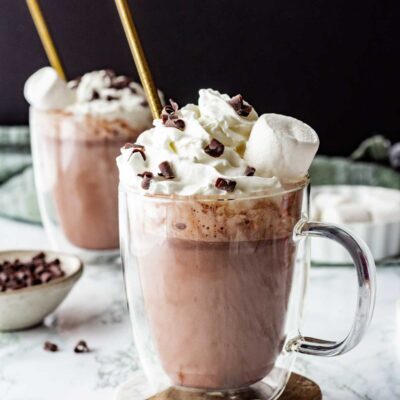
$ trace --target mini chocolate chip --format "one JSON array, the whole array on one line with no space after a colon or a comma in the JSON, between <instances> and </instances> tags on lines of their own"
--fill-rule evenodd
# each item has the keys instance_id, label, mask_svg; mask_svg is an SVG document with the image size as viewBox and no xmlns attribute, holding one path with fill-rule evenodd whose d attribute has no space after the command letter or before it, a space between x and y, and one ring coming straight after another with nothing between
<instances>
[{"instance_id":1,"label":"mini chocolate chip","mask_svg":"<svg viewBox=\"0 0 400 400\"><path fill-rule=\"evenodd\" d=\"M118 100L118 98L114 96L108 95L106 97L107 102L108 101Z\"/></svg>"},{"instance_id":2,"label":"mini chocolate chip","mask_svg":"<svg viewBox=\"0 0 400 400\"><path fill-rule=\"evenodd\" d=\"M172 127L180 130L184 130L185 126L185 122L181 119L180 119L175 116L174 116L167 119L164 124L167 127Z\"/></svg>"},{"instance_id":3,"label":"mini chocolate chip","mask_svg":"<svg viewBox=\"0 0 400 400\"><path fill-rule=\"evenodd\" d=\"M141 187L146 190L149 189L151 181L153 178L153 173L148 171L146 171L141 174L138 174L139 177L142 177L142 180Z\"/></svg>"},{"instance_id":4,"label":"mini chocolate chip","mask_svg":"<svg viewBox=\"0 0 400 400\"><path fill-rule=\"evenodd\" d=\"M255 167L247 166L244 173L245 176L254 176L254 175L256 171L256 169L254 168Z\"/></svg>"},{"instance_id":5,"label":"mini chocolate chip","mask_svg":"<svg viewBox=\"0 0 400 400\"><path fill-rule=\"evenodd\" d=\"M139 104L143 107L148 107L149 105L147 101L148 100L144 100Z\"/></svg>"},{"instance_id":6,"label":"mini chocolate chip","mask_svg":"<svg viewBox=\"0 0 400 400\"><path fill-rule=\"evenodd\" d=\"M143 145L128 143L126 143L123 147L123 149L132 149L132 151L129 157L128 156L128 161L134 153L139 152L141 155L144 161L146 161L145 147Z\"/></svg>"},{"instance_id":7,"label":"mini chocolate chip","mask_svg":"<svg viewBox=\"0 0 400 400\"><path fill-rule=\"evenodd\" d=\"M109 77L110 79L115 77L116 75L115 71L111 69L106 69L104 70L103 70L106 77Z\"/></svg>"},{"instance_id":8,"label":"mini chocolate chip","mask_svg":"<svg viewBox=\"0 0 400 400\"><path fill-rule=\"evenodd\" d=\"M84 340L80 340L75 347L74 350L75 353L86 353L90 352L89 348L88 348L87 344Z\"/></svg>"},{"instance_id":9,"label":"mini chocolate chip","mask_svg":"<svg viewBox=\"0 0 400 400\"><path fill-rule=\"evenodd\" d=\"M252 106L245 102L244 101L242 95L238 94L230 99L229 101L228 99L228 104L230 104L239 116L247 117L251 112L252 110Z\"/></svg>"},{"instance_id":10,"label":"mini chocolate chip","mask_svg":"<svg viewBox=\"0 0 400 400\"><path fill-rule=\"evenodd\" d=\"M185 128L185 122L176 115L176 113L179 109L179 108L178 104L171 99L169 101L170 103L165 106L162 111L161 116L162 123L167 127L172 127L180 130L184 130Z\"/></svg>"},{"instance_id":11,"label":"mini chocolate chip","mask_svg":"<svg viewBox=\"0 0 400 400\"><path fill-rule=\"evenodd\" d=\"M99 99L100 97L99 92L97 90L93 90L91 99L90 100L90 101Z\"/></svg>"},{"instance_id":12,"label":"mini chocolate chip","mask_svg":"<svg viewBox=\"0 0 400 400\"><path fill-rule=\"evenodd\" d=\"M207 145L204 149L205 152L212 157L216 158L221 156L224 152L224 145L216 139L212 139L212 140L209 145Z\"/></svg>"},{"instance_id":13,"label":"mini chocolate chip","mask_svg":"<svg viewBox=\"0 0 400 400\"><path fill-rule=\"evenodd\" d=\"M52 278L52 274L48 272L44 272L40 275L40 279L42 283L46 283L50 281Z\"/></svg>"},{"instance_id":14,"label":"mini chocolate chip","mask_svg":"<svg viewBox=\"0 0 400 400\"><path fill-rule=\"evenodd\" d=\"M176 223L176 225L175 225L177 229L182 230L186 229L186 227L187 227L185 223Z\"/></svg>"},{"instance_id":15,"label":"mini chocolate chip","mask_svg":"<svg viewBox=\"0 0 400 400\"><path fill-rule=\"evenodd\" d=\"M215 183L215 187L220 190L223 190L229 192L233 192L235 188L236 184L236 181L220 177L220 178L217 179Z\"/></svg>"},{"instance_id":16,"label":"mini chocolate chip","mask_svg":"<svg viewBox=\"0 0 400 400\"><path fill-rule=\"evenodd\" d=\"M166 116L174 115L179 109L179 108L178 104L171 99L169 99L169 102L170 104L165 105L162 111L161 115L168 115Z\"/></svg>"},{"instance_id":17,"label":"mini chocolate chip","mask_svg":"<svg viewBox=\"0 0 400 400\"><path fill-rule=\"evenodd\" d=\"M167 179L174 179L175 177L170 164L168 161L165 161L160 164L159 165L160 172L158 175L163 177Z\"/></svg>"},{"instance_id":18,"label":"mini chocolate chip","mask_svg":"<svg viewBox=\"0 0 400 400\"><path fill-rule=\"evenodd\" d=\"M117 90L121 90L125 88L130 88L130 84L132 81L133 80L125 76L120 76L112 80L112 84L109 86Z\"/></svg>"},{"instance_id":19,"label":"mini chocolate chip","mask_svg":"<svg viewBox=\"0 0 400 400\"><path fill-rule=\"evenodd\" d=\"M54 343L47 341L46 341L43 346L44 350L51 352L57 352L58 350L58 346Z\"/></svg>"},{"instance_id":20,"label":"mini chocolate chip","mask_svg":"<svg viewBox=\"0 0 400 400\"><path fill-rule=\"evenodd\" d=\"M32 259L34 260L43 259L45 258L45 253L43 252L39 252L39 253L35 255ZM19 259L17 259L13 262L19 262Z\"/></svg>"}]
</instances>

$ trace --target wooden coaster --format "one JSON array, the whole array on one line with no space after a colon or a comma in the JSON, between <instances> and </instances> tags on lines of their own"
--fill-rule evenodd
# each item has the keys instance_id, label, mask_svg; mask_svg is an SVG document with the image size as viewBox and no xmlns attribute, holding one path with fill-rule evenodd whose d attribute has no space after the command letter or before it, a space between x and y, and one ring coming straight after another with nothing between
<instances>
[{"instance_id":1,"label":"wooden coaster","mask_svg":"<svg viewBox=\"0 0 400 400\"><path fill-rule=\"evenodd\" d=\"M226 394L226 395L220 393L216 396L212 396L207 394L193 391L186 391L175 388L171 388L147 400L210 400L214 399L223 400L263 400L265 397L262 392L262 384L258 387L249 389L233 395ZM322 395L321 390L317 384L309 379L296 373L292 373L288 383L284 391L279 398L279 400L322 400Z\"/></svg>"}]
</instances>

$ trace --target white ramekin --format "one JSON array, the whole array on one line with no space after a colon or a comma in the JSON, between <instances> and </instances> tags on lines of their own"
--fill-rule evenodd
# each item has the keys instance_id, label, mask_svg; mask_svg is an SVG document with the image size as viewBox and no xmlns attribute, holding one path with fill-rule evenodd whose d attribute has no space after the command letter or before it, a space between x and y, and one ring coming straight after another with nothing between
<instances>
[{"instance_id":1,"label":"white ramekin","mask_svg":"<svg viewBox=\"0 0 400 400\"><path fill-rule=\"evenodd\" d=\"M370 249L375 260L377 261L400 254L400 220L398 215L394 215L391 221L384 222L346 223L341 225L349 229L366 242ZM377 193L381 197L400 202L400 191L386 188L369 186L340 185L332 186L324 185L312 187L311 192L311 219L318 220L313 209L313 199L316 195L321 193L334 194L341 194L353 196L372 196ZM311 258L313 262L327 264L349 264L352 262L348 254L344 248L338 244L330 240L318 238L314 238L311 242Z\"/></svg>"}]
</instances>

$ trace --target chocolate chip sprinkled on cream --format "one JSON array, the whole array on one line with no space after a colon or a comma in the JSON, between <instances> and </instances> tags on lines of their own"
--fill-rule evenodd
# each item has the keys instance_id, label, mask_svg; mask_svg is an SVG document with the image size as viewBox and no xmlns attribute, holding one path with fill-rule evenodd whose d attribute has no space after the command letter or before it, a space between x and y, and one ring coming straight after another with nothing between
<instances>
[{"instance_id":1,"label":"chocolate chip sprinkled on cream","mask_svg":"<svg viewBox=\"0 0 400 400\"><path fill-rule=\"evenodd\" d=\"M179 108L178 104L171 99L169 100L170 104L165 106L162 111L161 116L162 123L167 127L172 127L183 131L185 128L185 122L176 115L176 113L179 109Z\"/></svg>"},{"instance_id":2,"label":"chocolate chip sprinkled on cream","mask_svg":"<svg viewBox=\"0 0 400 400\"><path fill-rule=\"evenodd\" d=\"M139 152L141 155L144 161L146 161L145 148L143 145L134 144L130 143L126 143L123 147L123 149L132 149L132 151L128 159L129 160L132 155L137 152Z\"/></svg>"},{"instance_id":3,"label":"chocolate chip sprinkled on cream","mask_svg":"<svg viewBox=\"0 0 400 400\"><path fill-rule=\"evenodd\" d=\"M212 157L214 157L216 158L221 156L224 152L225 147L222 143L215 139L212 139L212 140L209 145L207 145L204 149L205 152Z\"/></svg>"},{"instance_id":4,"label":"chocolate chip sprinkled on cream","mask_svg":"<svg viewBox=\"0 0 400 400\"><path fill-rule=\"evenodd\" d=\"M223 190L229 192L233 192L236 186L236 181L220 177L220 178L217 179L215 183L215 187L220 190Z\"/></svg>"},{"instance_id":5,"label":"chocolate chip sprinkled on cream","mask_svg":"<svg viewBox=\"0 0 400 400\"><path fill-rule=\"evenodd\" d=\"M153 178L153 173L149 171L146 171L141 174L138 174L139 177L142 177L142 180L141 187L146 190L149 189L151 181Z\"/></svg>"},{"instance_id":6,"label":"chocolate chip sprinkled on cream","mask_svg":"<svg viewBox=\"0 0 400 400\"><path fill-rule=\"evenodd\" d=\"M174 115L179 109L179 108L178 104L171 99L169 99L169 103L171 104L167 104L163 109L161 115L169 115L167 116Z\"/></svg>"},{"instance_id":7,"label":"chocolate chip sprinkled on cream","mask_svg":"<svg viewBox=\"0 0 400 400\"><path fill-rule=\"evenodd\" d=\"M174 179L175 177L174 172L173 174L172 168L169 162L167 161L165 161L159 164L160 173L158 175L163 177L167 179Z\"/></svg>"},{"instance_id":8,"label":"chocolate chip sprinkled on cream","mask_svg":"<svg viewBox=\"0 0 400 400\"><path fill-rule=\"evenodd\" d=\"M231 98L233 99L228 100L228 104L230 104L237 113L239 116L248 117L252 110L252 106L245 102L243 99L242 95L239 94L235 96Z\"/></svg>"},{"instance_id":9,"label":"chocolate chip sprinkled on cream","mask_svg":"<svg viewBox=\"0 0 400 400\"><path fill-rule=\"evenodd\" d=\"M187 227L185 223L177 222L179 223L175 223L177 224L175 225L177 229L182 230L186 229L186 227Z\"/></svg>"},{"instance_id":10,"label":"chocolate chip sprinkled on cream","mask_svg":"<svg viewBox=\"0 0 400 400\"><path fill-rule=\"evenodd\" d=\"M256 169L254 168L255 167L247 166L244 173L245 176L254 176L254 175L256 171Z\"/></svg>"},{"instance_id":11,"label":"chocolate chip sprinkled on cream","mask_svg":"<svg viewBox=\"0 0 400 400\"><path fill-rule=\"evenodd\" d=\"M97 90L93 90L92 94L91 101L96 100L100 98L99 92Z\"/></svg>"},{"instance_id":12,"label":"chocolate chip sprinkled on cream","mask_svg":"<svg viewBox=\"0 0 400 400\"><path fill-rule=\"evenodd\" d=\"M110 87L114 89L121 90L129 87L131 82L133 80L125 76L120 76L113 79L111 84Z\"/></svg>"}]
</instances>

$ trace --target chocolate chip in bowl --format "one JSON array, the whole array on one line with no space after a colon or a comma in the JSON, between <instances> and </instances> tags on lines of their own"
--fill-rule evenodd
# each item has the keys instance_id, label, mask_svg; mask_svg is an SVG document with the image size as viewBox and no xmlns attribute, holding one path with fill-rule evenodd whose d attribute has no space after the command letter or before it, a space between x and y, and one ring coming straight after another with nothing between
<instances>
[{"instance_id":1,"label":"chocolate chip in bowl","mask_svg":"<svg viewBox=\"0 0 400 400\"><path fill-rule=\"evenodd\" d=\"M0 331L7 331L25 329L39 324L49 314L55 310L68 294L83 273L83 265L80 259L74 256L53 252L42 252L27 250L18 250L14 251L0 251Z\"/></svg>"}]
</instances>

